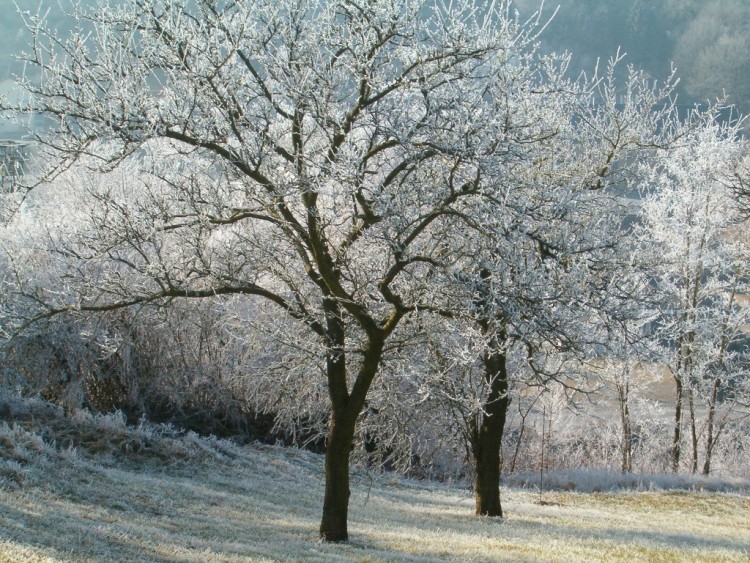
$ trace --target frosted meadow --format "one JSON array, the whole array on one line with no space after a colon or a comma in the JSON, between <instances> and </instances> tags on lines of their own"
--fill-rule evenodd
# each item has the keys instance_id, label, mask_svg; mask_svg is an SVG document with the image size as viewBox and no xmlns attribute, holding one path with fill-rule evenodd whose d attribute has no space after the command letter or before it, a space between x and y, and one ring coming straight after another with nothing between
<instances>
[{"instance_id":1,"label":"frosted meadow","mask_svg":"<svg viewBox=\"0 0 750 563\"><path fill-rule=\"evenodd\" d=\"M81 415L59 418L35 405L6 405L18 422L0 427L0 561L436 561L584 561L746 561L750 550L750 483L698 479L689 484L667 476L640 484L654 491L611 491L605 492L545 491L540 505L537 490L502 487L506 519L477 518L471 514L472 492L466 483L450 484L411 480L390 474L374 474L359 466L353 471L350 525L354 539L345 544L322 543L315 532L324 485L321 456L301 450L261 445L236 446L231 442L177 434L167 426L127 427L122 417ZM583 489L617 487L615 482L596 481L597 475L578 475L574 481ZM722 489L729 492L690 490L658 490L667 486ZM43 429L31 420L46 420Z\"/></svg>"}]
</instances>

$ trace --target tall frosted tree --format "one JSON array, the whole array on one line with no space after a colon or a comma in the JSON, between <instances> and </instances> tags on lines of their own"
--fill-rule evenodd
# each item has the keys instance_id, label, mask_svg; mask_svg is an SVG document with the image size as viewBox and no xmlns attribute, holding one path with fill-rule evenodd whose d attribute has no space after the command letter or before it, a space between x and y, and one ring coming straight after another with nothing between
<instances>
[{"instance_id":1,"label":"tall frosted tree","mask_svg":"<svg viewBox=\"0 0 750 563\"><path fill-rule=\"evenodd\" d=\"M22 275L27 265L7 255L15 276L18 311L36 310L32 318L146 305L166 306L175 300L240 295L269 302L306 334L308 347L317 349L330 407L325 459L325 494L320 535L329 542L348 539L349 462L356 425L396 329L416 311L432 309L436 272L443 261L440 240L454 235L456 225L477 220L465 210L503 204L491 175L481 173L513 153L514 140L526 124L508 124L501 109L509 98L534 102L529 82L514 81L520 68L544 81L552 68L534 53L535 23L519 24L503 2L481 11L471 2L349 1L130 0L72 13L79 30L61 38L35 17L27 17L35 40L26 64L37 69L41 80L25 83L27 104L12 109L45 114L56 124L52 131L37 134L41 160L47 163L36 189L51 197L66 183L82 190L74 226L53 221L47 247L57 275L43 278ZM96 180L70 184L71 174L83 168Z\"/></svg>"}]
</instances>

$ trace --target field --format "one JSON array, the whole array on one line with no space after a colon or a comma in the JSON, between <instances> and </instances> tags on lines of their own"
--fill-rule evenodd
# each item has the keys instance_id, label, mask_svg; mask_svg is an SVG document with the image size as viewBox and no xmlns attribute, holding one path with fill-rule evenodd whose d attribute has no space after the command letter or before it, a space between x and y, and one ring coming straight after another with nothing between
<instances>
[{"instance_id":1,"label":"field","mask_svg":"<svg viewBox=\"0 0 750 563\"><path fill-rule=\"evenodd\" d=\"M82 415L52 422L29 416L28 421L0 423L0 561L251 561L286 560L351 561L494 561L498 560L611 561L750 561L750 498L746 494L687 491L610 492L606 493L544 492L545 504L538 504L539 495L531 490L503 489L505 520L478 518L472 515L472 496L465 484L441 484L355 470L350 517L350 543L337 545L322 544L315 533L322 504L322 457L308 452L263 445L236 446L231 443L145 428L128 428L120 418Z\"/></svg>"}]
</instances>

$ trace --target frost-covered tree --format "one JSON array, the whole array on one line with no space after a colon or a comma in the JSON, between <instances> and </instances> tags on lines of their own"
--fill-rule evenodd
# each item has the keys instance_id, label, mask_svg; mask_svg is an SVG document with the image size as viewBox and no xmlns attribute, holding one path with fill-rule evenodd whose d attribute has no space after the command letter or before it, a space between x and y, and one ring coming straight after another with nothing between
<instances>
[{"instance_id":1,"label":"frost-covered tree","mask_svg":"<svg viewBox=\"0 0 750 563\"><path fill-rule=\"evenodd\" d=\"M673 377L676 389L673 434L671 446L671 468L676 472L680 468L686 402L689 415L692 471L697 472L700 430L697 424L696 406L700 398L706 409L704 473L708 474L711 466L711 456L724 424L717 421L717 416L727 419L747 377L749 355L745 328L749 311L741 302L741 296L748 293L748 251L746 229L734 198L731 173L744 156L744 143L738 140L738 124L726 125L708 123L660 156L647 178L648 190L644 197L642 214L646 247L643 252L655 252L654 284L662 299L656 335L664 346L663 360Z\"/></svg>"},{"instance_id":2,"label":"frost-covered tree","mask_svg":"<svg viewBox=\"0 0 750 563\"><path fill-rule=\"evenodd\" d=\"M27 104L13 109L45 114L56 124L52 131L38 134L41 158L48 163L39 185L60 186L69 171L81 166L94 171L94 180L84 185L76 225L55 224L48 241L56 275L38 280L11 254L18 311L39 319L67 312L102 312L142 305L166 306L175 300L240 295L269 302L306 334L305 346L316 352L330 405L325 464L326 481L321 536L330 541L346 540L350 457L356 425L396 329L416 311L432 309L436 272L442 269L441 243L458 225L475 220L464 210L504 204L494 181L479 172L495 160L507 158L517 128L509 129L499 108L509 96L523 101L525 84L511 80L519 66L531 65L542 81L548 66L533 55L535 26L518 23L504 2L482 12L471 2L385 1L381 2L293 0L285 1L131 0L72 13L81 25L76 33L60 38L41 21L28 16L35 42L26 62L40 72L39 82L25 82ZM53 188L42 197L56 197Z\"/></svg>"},{"instance_id":3,"label":"frost-covered tree","mask_svg":"<svg viewBox=\"0 0 750 563\"><path fill-rule=\"evenodd\" d=\"M620 447L620 468L623 473L632 473L634 466L634 450L640 434L636 429L638 422L633 415L633 407L641 401L647 385L653 383L660 368L649 362L659 354L652 350L655 346L648 329L653 318L648 315L654 311L647 306L642 306L640 318L609 326L608 332L607 353L595 370L603 384L603 392L616 403L619 415ZM648 296L648 287L642 287L642 292Z\"/></svg>"},{"instance_id":4,"label":"frost-covered tree","mask_svg":"<svg viewBox=\"0 0 750 563\"><path fill-rule=\"evenodd\" d=\"M666 147L684 134L669 97L673 85L655 85L633 69L621 84L614 78L617 60L613 60L602 77L594 75L590 86L574 106L558 106L548 127L555 133L542 142L526 145L525 158L517 157L513 166L495 179L506 191L510 213L495 212L483 218L482 227L493 231L495 236L472 240L468 247L473 249L458 278L468 285L474 306L468 308L483 337L484 390L476 395L482 397L470 436L477 478L477 513L500 514L498 489L500 450L511 381L583 391L589 388L583 366L607 348L608 334L648 313L643 308L644 277L634 269L624 221L629 209L624 194L637 178L634 172L638 163L649 159L655 147ZM515 365L508 360L515 355Z\"/></svg>"},{"instance_id":5,"label":"frost-covered tree","mask_svg":"<svg viewBox=\"0 0 750 563\"><path fill-rule=\"evenodd\" d=\"M433 296L441 311L450 313L448 322L430 322L426 345L432 350L425 377L412 376L425 404L442 404L443 417L451 431L444 436L461 436L473 467L477 515L502 516L499 491L500 451L512 387L560 385L570 390L589 389L583 367L607 346L608 334L629 321L642 317L645 277L636 271L623 220L628 212L627 188L637 180L636 166L650 157L655 147L665 147L685 133L669 100L672 84L655 85L633 69L622 84L615 79L616 59L602 75L562 88L536 83L534 73L517 77L530 83L522 95L506 95L505 104L497 109L515 137L502 158L487 159L476 174L495 186L503 205L489 205L479 200L466 201L460 211L473 220L460 224L461 235L443 239L444 279ZM562 74L550 84L562 84Z\"/></svg>"}]
</instances>

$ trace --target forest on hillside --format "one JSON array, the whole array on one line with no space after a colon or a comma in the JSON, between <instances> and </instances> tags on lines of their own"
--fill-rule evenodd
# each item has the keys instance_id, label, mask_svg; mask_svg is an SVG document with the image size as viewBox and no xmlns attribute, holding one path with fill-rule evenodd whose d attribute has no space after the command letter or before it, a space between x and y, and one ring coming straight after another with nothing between
<instances>
[{"instance_id":1,"label":"forest on hillside","mask_svg":"<svg viewBox=\"0 0 750 563\"><path fill-rule=\"evenodd\" d=\"M603 61L617 53L618 47L626 57L625 62L646 71L656 79L664 79L675 65L680 82L678 89L683 104L702 103L727 95L729 103L735 104L743 113L750 109L750 59L747 55L750 49L750 4L742 0L627 0L552 0L544 3L541 13L555 16L539 39L546 51L572 52L572 72L589 71L599 58ZM518 0L514 3L523 15L532 13L539 8L538 0Z\"/></svg>"}]
</instances>

